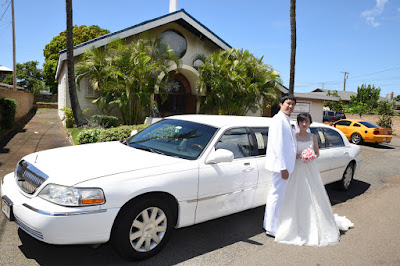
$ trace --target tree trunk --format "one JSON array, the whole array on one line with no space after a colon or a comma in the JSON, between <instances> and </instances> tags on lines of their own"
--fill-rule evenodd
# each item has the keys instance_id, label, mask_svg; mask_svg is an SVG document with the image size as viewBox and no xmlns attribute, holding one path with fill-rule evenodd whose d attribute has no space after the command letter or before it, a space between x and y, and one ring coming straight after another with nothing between
<instances>
[{"instance_id":1,"label":"tree trunk","mask_svg":"<svg viewBox=\"0 0 400 266\"><path fill-rule=\"evenodd\" d=\"M78 127L88 124L88 122L83 115L78 99L76 89L74 69L73 45L73 34L72 11L72 0L66 0L67 29L66 34L67 56L68 78L68 88L70 97L71 107L75 121Z\"/></svg>"},{"instance_id":2,"label":"tree trunk","mask_svg":"<svg viewBox=\"0 0 400 266\"><path fill-rule=\"evenodd\" d=\"M296 0L290 0L290 15L291 35L291 46L290 67L290 76L289 89L289 93L293 94L294 92L295 69L296 46Z\"/></svg>"}]
</instances>

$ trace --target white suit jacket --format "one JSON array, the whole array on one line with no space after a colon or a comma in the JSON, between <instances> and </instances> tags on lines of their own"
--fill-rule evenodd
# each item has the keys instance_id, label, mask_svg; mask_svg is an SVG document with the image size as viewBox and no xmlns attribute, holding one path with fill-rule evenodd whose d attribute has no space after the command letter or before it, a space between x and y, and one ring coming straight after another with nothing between
<instances>
[{"instance_id":1,"label":"white suit jacket","mask_svg":"<svg viewBox=\"0 0 400 266\"><path fill-rule=\"evenodd\" d=\"M279 172L282 170L287 169L290 175L293 172L296 158L297 148L295 133L290 124L290 118L282 112L280 111L272 118L272 122L269 128L267 147L265 168L270 171L275 172Z\"/></svg>"}]
</instances>

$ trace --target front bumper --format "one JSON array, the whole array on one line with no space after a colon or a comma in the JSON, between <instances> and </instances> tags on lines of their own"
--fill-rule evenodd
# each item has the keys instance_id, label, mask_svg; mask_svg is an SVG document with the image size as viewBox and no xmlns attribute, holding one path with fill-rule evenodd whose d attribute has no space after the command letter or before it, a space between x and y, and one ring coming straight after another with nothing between
<instances>
[{"instance_id":1,"label":"front bumper","mask_svg":"<svg viewBox=\"0 0 400 266\"><path fill-rule=\"evenodd\" d=\"M112 226L120 208L105 209L105 205L98 206L78 207L66 207L57 205L47 201L39 197L29 197L21 192L15 181L14 174L10 173L3 178L1 190L1 197L6 196L12 203L12 211L16 222L21 229L35 238L44 242L51 244L94 244L107 242L109 240Z\"/></svg>"}]
</instances>

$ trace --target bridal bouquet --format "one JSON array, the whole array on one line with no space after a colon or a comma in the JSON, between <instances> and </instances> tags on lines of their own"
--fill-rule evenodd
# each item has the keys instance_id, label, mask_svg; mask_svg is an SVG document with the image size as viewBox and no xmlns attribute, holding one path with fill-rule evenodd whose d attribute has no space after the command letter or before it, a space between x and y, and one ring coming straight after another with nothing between
<instances>
[{"instance_id":1,"label":"bridal bouquet","mask_svg":"<svg viewBox=\"0 0 400 266\"><path fill-rule=\"evenodd\" d=\"M304 150L303 150L301 154L301 158L306 162L310 162L316 158L315 152L312 149L308 148Z\"/></svg>"}]
</instances>

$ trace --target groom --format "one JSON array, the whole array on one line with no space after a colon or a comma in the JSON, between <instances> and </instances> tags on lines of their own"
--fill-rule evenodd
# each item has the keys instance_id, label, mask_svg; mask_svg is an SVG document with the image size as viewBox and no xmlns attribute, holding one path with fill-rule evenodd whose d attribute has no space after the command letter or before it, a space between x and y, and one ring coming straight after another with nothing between
<instances>
[{"instance_id":1,"label":"groom","mask_svg":"<svg viewBox=\"0 0 400 266\"><path fill-rule=\"evenodd\" d=\"M266 234L274 237L278 227L280 212L286 189L287 182L289 175L293 172L296 158L297 148L295 134L290 124L290 115L295 108L296 100L294 96L290 94L286 94L281 97L280 102L280 111L272 118L272 122L269 128L265 168L273 173L272 178L272 186L268 195L264 220L263 226L266 231Z\"/></svg>"}]
</instances>

